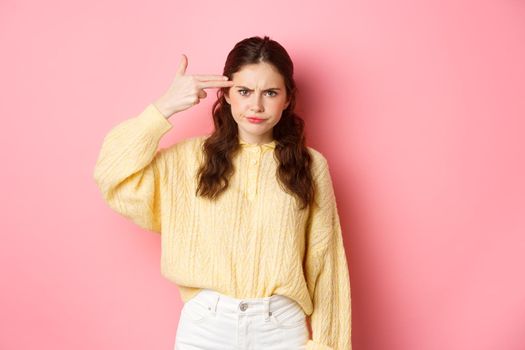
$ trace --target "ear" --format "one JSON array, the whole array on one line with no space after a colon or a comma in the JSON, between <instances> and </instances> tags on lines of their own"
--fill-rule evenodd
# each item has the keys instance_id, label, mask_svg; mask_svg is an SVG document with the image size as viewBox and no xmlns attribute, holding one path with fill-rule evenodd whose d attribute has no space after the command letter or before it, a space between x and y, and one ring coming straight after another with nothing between
<instances>
[{"instance_id":1,"label":"ear","mask_svg":"<svg viewBox=\"0 0 525 350\"><path fill-rule=\"evenodd\" d=\"M286 107L287 109L290 103L290 99L289 98L287 102L286 102L283 111L284 109L285 111Z\"/></svg>"},{"instance_id":2,"label":"ear","mask_svg":"<svg viewBox=\"0 0 525 350\"><path fill-rule=\"evenodd\" d=\"M229 96L229 90L228 90L224 93L224 97L227 103L230 104L231 104L231 102Z\"/></svg>"}]
</instances>

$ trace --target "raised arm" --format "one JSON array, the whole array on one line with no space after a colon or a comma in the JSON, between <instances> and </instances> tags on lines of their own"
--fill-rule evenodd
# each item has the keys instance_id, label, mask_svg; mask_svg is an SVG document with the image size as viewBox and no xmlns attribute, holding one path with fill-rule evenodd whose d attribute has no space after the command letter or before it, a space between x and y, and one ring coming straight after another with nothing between
<instances>
[{"instance_id":1,"label":"raised arm","mask_svg":"<svg viewBox=\"0 0 525 350\"><path fill-rule=\"evenodd\" d=\"M93 176L106 202L112 209L130 219L143 228L160 233L162 184L166 174L165 149L158 149L158 145L162 136L172 128L172 124L159 111L154 104L150 104L137 116L122 122L109 131L104 139L94 171Z\"/></svg>"},{"instance_id":2,"label":"raised arm","mask_svg":"<svg viewBox=\"0 0 525 350\"><path fill-rule=\"evenodd\" d=\"M93 176L105 200L112 209L129 218L142 227L155 232L161 233L161 198L164 192L163 188L172 185L166 181L168 172L174 164L167 164L166 160L169 149L158 149L158 145L162 136L173 127L168 120L172 115L196 105L207 95L204 89L211 88L231 87L234 83L225 76L219 75L189 75L185 73L188 63L187 57L182 55L175 77L166 92L153 103L149 104L140 114L117 125L105 136L95 168Z\"/></svg>"}]
</instances>

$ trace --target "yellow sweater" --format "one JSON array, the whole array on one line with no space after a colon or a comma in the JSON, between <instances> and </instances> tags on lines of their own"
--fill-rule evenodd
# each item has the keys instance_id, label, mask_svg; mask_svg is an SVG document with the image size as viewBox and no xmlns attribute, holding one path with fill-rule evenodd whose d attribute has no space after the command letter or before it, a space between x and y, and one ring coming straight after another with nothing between
<instances>
[{"instance_id":1,"label":"yellow sweater","mask_svg":"<svg viewBox=\"0 0 525 350\"><path fill-rule=\"evenodd\" d=\"M309 318L312 329L312 338L308 341L307 350L351 350L351 299L349 275L338 212L327 160L320 152L308 147L313 159L313 176L318 189L316 200L321 207L311 206L301 212L295 198L281 188L275 175L278 164L273 157L275 141L261 145L244 143L241 139L241 150L233 160L236 170L227 189L215 202L195 195L197 183L195 173L203 157L200 147L207 136L198 136L185 139L166 148L158 148L160 138L174 126L150 103L139 115L119 123L108 132L103 141L93 176L107 204L114 210L143 228L161 234L161 272L164 277L178 285L182 301L186 302L202 288L209 288L236 298L258 298L279 294L287 296L297 301Z\"/></svg>"}]
</instances>

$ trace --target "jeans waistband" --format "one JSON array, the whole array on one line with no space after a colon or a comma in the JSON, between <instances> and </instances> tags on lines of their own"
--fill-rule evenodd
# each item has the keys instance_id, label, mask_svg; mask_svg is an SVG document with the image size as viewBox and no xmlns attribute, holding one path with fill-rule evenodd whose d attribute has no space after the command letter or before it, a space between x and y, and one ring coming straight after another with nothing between
<instances>
[{"instance_id":1,"label":"jeans waistband","mask_svg":"<svg viewBox=\"0 0 525 350\"><path fill-rule=\"evenodd\" d=\"M190 301L197 302L206 305L210 311L214 313L219 311L223 313L240 314L264 314L267 319L278 310L285 307L301 307L292 299L283 295L273 295L268 297L258 298L234 298L210 289L201 289Z\"/></svg>"}]
</instances>

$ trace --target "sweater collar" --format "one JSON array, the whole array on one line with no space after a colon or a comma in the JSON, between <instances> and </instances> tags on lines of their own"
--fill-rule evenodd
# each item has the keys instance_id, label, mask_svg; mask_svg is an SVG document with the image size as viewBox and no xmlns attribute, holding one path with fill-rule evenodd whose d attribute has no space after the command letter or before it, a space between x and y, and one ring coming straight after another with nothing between
<instances>
[{"instance_id":1,"label":"sweater collar","mask_svg":"<svg viewBox=\"0 0 525 350\"><path fill-rule=\"evenodd\" d=\"M245 148L261 146L267 148L274 149L276 146L276 141L274 140L271 141L266 143L260 144L253 143L249 143L239 138L239 142L241 146Z\"/></svg>"}]
</instances>

